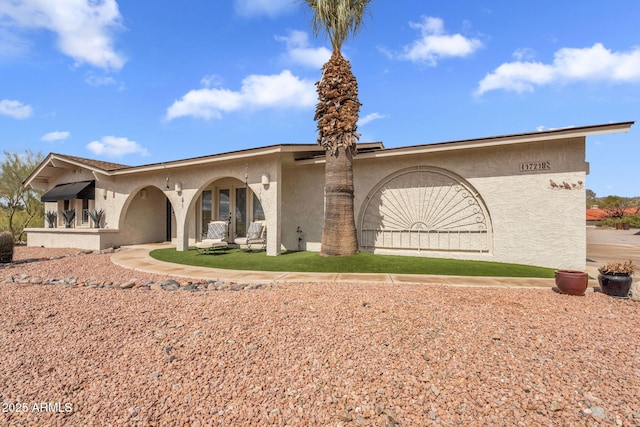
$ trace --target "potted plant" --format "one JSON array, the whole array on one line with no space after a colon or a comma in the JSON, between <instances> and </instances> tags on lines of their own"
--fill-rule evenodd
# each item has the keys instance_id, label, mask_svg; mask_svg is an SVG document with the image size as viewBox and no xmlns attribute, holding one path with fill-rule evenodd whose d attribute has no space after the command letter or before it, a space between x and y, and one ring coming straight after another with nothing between
<instances>
[{"instance_id":1,"label":"potted plant","mask_svg":"<svg viewBox=\"0 0 640 427\"><path fill-rule=\"evenodd\" d=\"M75 209L69 209L67 210L61 210L60 212L63 218L64 222L65 228L70 228L75 218Z\"/></svg>"},{"instance_id":2,"label":"potted plant","mask_svg":"<svg viewBox=\"0 0 640 427\"><path fill-rule=\"evenodd\" d=\"M570 295L583 296L588 286L588 275L586 272L574 270L555 270L555 283L560 293Z\"/></svg>"},{"instance_id":3,"label":"potted plant","mask_svg":"<svg viewBox=\"0 0 640 427\"><path fill-rule=\"evenodd\" d=\"M104 211L103 209L97 210L93 209L95 210L90 210L89 209L88 214L91 218L92 219L94 228L100 228L104 217Z\"/></svg>"},{"instance_id":4,"label":"potted plant","mask_svg":"<svg viewBox=\"0 0 640 427\"><path fill-rule=\"evenodd\" d=\"M620 262L610 262L598 269L600 273L598 277L600 287L603 293L615 297L624 298L628 297L629 291L633 280L632 276L637 266L631 259L630 261Z\"/></svg>"},{"instance_id":5,"label":"potted plant","mask_svg":"<svg viewBox=\"0 0 640 427\"><path fill-rule=\"evenodd\" d=\"M45 218L47 222L48 226L48 228L54 228L56 224L57 217L57 213L54 211L47 211L45 214Z\"/></svg>"}]
</instances>

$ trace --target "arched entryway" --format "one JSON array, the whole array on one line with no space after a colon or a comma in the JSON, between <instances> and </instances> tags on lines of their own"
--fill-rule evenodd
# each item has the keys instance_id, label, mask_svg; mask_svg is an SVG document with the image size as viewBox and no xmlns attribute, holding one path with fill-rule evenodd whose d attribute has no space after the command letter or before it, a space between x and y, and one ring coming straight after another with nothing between
<instances>
[{"instance_id":1,"label":"arched entryway","mask_svg":"<svg viewBox=\"0 0 640 427\"><path fill-rule=\"evenodd\" d=\"M259 194L255 193L243 182L235 178L228 177L216 180L206 185L201 191L195 206L195 230L198 241L206 233L208 222L213 221L229 221L229 242L244 238L249 225L253 221L262 221L266 220Z\"/></svg>"},{"instance_id":2,"label":"arched entryway","mask_svg":"<svg viewBox=\"0 0 640 427\"><path fill-rule=\"evenodd\" d=\"M420 166L399 171L383 179L369 194L364 202L360 223L360 245L365 250L388 249L449 252L467 252L486 253L491 251L492 244L491 223L488 211L482 199L475 189L461 177L449 171L434 167Z\"/></svg>"},{"instance_id":3,"label":"arched entryway","mask_svg":"<svg viewBox=\"0 0 640 427\"><path fill-rule=\"evenodd\" d=\"M176 237L176 217L170 202L164 192L154 186L148 186L139 189L131 194L124 207L119 226L120 234L126 237L127 244L138 244L170 241Z\"/></svg>"}]
</instances>

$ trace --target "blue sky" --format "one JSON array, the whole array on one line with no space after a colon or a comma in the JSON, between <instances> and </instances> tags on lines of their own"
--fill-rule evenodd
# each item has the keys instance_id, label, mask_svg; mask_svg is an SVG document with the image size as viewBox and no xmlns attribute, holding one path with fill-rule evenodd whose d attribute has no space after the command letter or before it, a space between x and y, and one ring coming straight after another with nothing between
<instances>
[{"instance_id":1,"label":"blue sky","mask_svg":"<svg viewBox=\"0 0 640 427\"><path fill-rule=\"evenodd\" d=\"M281 143L316 143L314 112L316 97L314 83L330 53L328 40L311 34L310 15L301 4L287 0L167 1L77 0L0 0L0 148L9 152L32 151L55 152L134 165L172 160ZM374 0L364 30L342 48L360 84L362 142L382 141L386 148L640 119L640 4L637 0L489 1ZM586 156L592 167L586 185L598 195L639 196L640 123L628 133L590 137Z\"/></svg>"}]
</instances>

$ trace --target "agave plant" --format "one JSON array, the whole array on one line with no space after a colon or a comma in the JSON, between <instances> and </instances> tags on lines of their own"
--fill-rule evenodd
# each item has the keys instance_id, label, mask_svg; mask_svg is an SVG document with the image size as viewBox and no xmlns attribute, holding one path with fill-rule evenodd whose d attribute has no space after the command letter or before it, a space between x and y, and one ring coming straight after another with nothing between
<instances>
[{"instance_id":1,"label":"agave plant","mask_svg":"<svg viewBox=\"0 0 640 427\"><path fill-rule=\"evenodd\" d=\"M104 211L103 209L97 210L93 209L95 210L90 210L89 209L88 214L92 220L94 228L100 228L102 224L102 221L104 217Z\"/></svg>"},{"instance_id":2,"label":"agave plant","mask_svg":"<svg viewBox=\"0 0 640 427\"><path fill-rule=\"evenodd\" d=\"M70 228L72 223L73 223L76 214L75 209L70 209L66 210L61 210L60 212L63 218L64 224L65 224L65 228Z\"/></svg>"},{"instance_id":3,"label":"agave plant","mask_svg":"<svg viewBox=\"0 0 640 427\"><path fill-rule=\"evenodd\" d=\"M54 211L47 211L45 214L45 218L47 222L49 228L54 228L56 223L57 217L57 213Z\"/></svg>"}]
</instances>

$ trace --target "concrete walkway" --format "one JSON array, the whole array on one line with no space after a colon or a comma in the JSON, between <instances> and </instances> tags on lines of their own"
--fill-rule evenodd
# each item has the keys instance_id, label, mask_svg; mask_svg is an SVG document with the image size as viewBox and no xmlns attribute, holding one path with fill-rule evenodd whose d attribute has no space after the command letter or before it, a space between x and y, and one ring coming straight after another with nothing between
<instances>
[{"instance_id":1,"label":"concrete walkway","mask_svg":"<svg viewBox=\"0 0 640 427\"><path fill-rule=\"evenodd\" d=\"M489 277L447 276L403 274L328 273L278 272L228 270L224 269L190 266L159 261L150 257L149 252L154 249L172 247L168 244L147 244L123 247L121 251L114 253L111 258L113 263L122 267L148 273L168 275L179 277L202 280L218 280L226 282L245 283L268 283L277 282L282 283L305 282L336 282L351 283L358 282L375 283L406 284L410 283L439 284L454 286L489 287L551 288L555 286L554 279ZM589 285L590 290L597 285L597 281L592 281Z\"/></svg>"}]
</instances>

